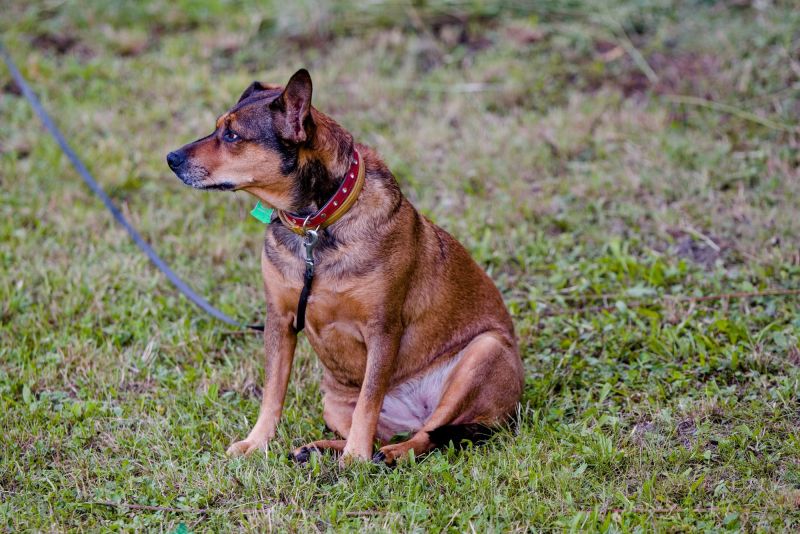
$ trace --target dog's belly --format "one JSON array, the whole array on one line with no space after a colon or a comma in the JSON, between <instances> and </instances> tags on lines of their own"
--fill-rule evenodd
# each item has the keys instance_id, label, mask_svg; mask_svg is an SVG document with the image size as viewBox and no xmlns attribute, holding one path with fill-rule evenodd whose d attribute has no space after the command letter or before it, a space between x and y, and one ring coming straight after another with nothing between
<instances>
[{"instance_id":1,"label":"dog's belly","mask_svg":"<svg viewBox=\"0 0 800 534\"><path fill-rule=\"evenodd\" d=\"M380 414L377 431L377 436L383 440L389 440L392 436L407 432L415 432L421 428L439 404L451 372L460 359L461 352L445 363L411 378L395 386L386 394Z\"/></svg>"}]
</instances>

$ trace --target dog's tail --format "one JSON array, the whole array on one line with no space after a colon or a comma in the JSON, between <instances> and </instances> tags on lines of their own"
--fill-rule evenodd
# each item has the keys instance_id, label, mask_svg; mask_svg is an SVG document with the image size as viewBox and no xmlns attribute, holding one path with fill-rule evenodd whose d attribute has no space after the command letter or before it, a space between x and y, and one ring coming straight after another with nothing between
<instances>
[{"instance_id":1,"label":"dog's tail","mask_svg":"<svg viewBox=\"0 0 800 534\"><path fill-rule=\"evenodd\" d=\"M470 442L475 444L479 444L488 440L496 430L496 427L492 427L484 424L476 423L467 423L469 424L451 425L444 425L428 432L429 437L436 447L446 446L451 441L457 448L463 446L463 442Z\"/></svg>"}]
</instances>

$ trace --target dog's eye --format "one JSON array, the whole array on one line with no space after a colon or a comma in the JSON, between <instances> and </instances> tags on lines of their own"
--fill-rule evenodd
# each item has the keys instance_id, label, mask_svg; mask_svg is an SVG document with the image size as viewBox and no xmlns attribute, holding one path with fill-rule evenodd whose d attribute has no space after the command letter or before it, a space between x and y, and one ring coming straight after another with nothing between
<instances>
[{"instance_id":1,"label":"dog's eye","mask_svg":"<svg viewBox=\"0 0 800 534\"><path fill-rule=\"evenodd\" d=\"M223 140L227 142L234 142L240 139L239 135L234 132L230 130L227 130L223 135Z\"/></svg>"}]
</instances>

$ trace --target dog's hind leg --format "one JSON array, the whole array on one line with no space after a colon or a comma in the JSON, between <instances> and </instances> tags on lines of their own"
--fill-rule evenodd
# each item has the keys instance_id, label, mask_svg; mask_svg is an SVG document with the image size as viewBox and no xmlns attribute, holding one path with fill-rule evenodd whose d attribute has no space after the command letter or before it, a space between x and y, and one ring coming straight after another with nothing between
<instances>
[{"instance_id":1,"label":"dog's hind leg","mask_svg":"<svg viewBox=\"0 0 800 534\"><path fill-rule=\"evenodd\" d=\"M451 440L485 438L491 428L501 424L513 415L519 401L523 384L523 368L515 347L501 336L489 332L478 336L465 347L459 360L448 376L439 403L420 430L407 441L382 447L373 457L374 461L392 464L412 451L417 456Z\"/></svg>"}]
</instances>

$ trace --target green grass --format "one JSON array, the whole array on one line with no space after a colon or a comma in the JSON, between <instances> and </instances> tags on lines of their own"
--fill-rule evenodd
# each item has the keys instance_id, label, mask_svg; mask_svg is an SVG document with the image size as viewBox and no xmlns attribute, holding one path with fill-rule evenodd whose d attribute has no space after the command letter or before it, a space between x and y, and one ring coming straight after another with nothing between
<instances>
[{"instance_id":1,"label":"green grass","mask_svg":"<svg viewBox=\"0 0 800 534\"><path fill-rule=\"evenodd\" d=\"M253 79L280 83L302 65L314 76L316 105L382 154L415 205L462 241L497 283L513 313L528 376L517 430L501 432L485 446L436 452L390 470L362 464L342 471L330 456L298 468L284 458L290 448L325 435L319 389L320 365L305 341L301 341L282 425L267 455L231 460L223 455L228 443L245 435L257 415L263 356L259 336L234 335L179 296L140 253L81 182L0 68L0 455L0 530L206 530L490 531L535 529L616 531L793 530L800 528L800 318L796 295L689 303L666 298L800 287L800 32L800 15L793 2L631 1L514 2L505 11L496 3L438 1L312 7L167 0L148 2L6 2L0 26L3 41L84 160L149 241L192 286L231 316L258 321L264 310L258 255L263 228L246 214L254 201L243 194L205 194L183 187L165 167L165 152L212 130L214 120ZM100 502L153 506L187 511L129 509ZM678 102L671 94L703 99Z\"/></svg>"}]
</instances>

